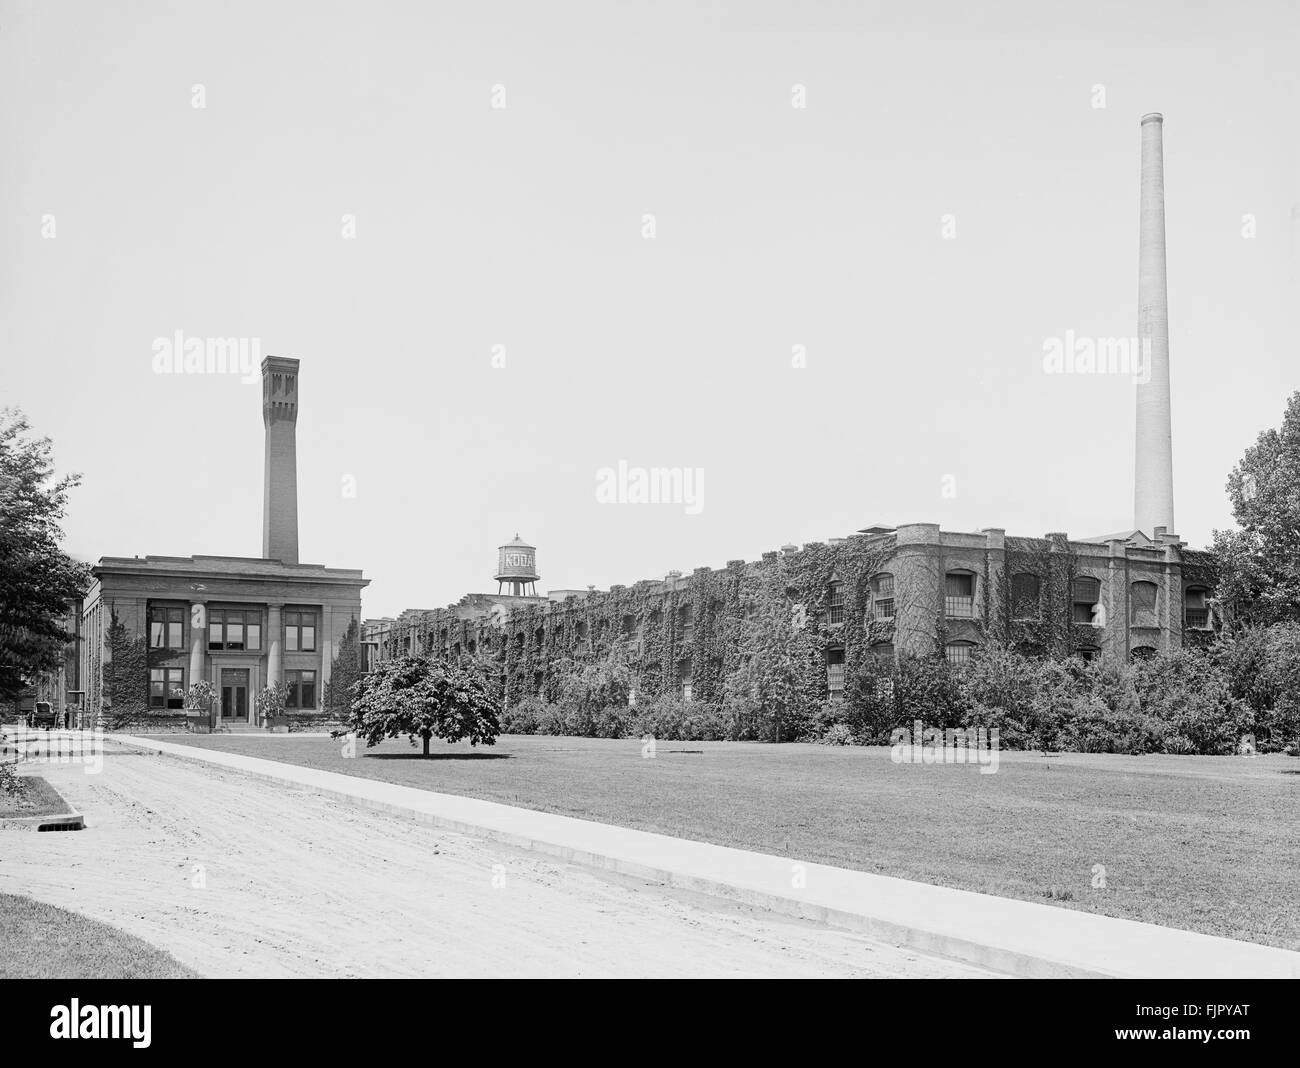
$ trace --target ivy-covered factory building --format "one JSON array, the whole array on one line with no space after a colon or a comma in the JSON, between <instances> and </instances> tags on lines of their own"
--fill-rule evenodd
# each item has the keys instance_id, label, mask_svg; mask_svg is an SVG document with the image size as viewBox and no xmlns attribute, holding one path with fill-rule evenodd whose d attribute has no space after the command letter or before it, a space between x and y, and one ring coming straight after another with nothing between
<instances>
[{"instance_id":1,"label":"ivy-covered factory building","mask_svg":"<svg viewBox=\"0 0 1300 1068\"><path fill-rule=\"evenodd\" d=\"M537 579L530 547L517 540L502 548L498 593L470 594L446 608L404 611L397 619L366 620L362 632L373 662L407 654L469 655L490 661L503 683L508 704L530 695L548 696L555 664L618 657L633 677L632 702L672 693L688 700L721 701L728 676L778 643L801 659L830 700L843 695L865 663L912 655L941 655L959 664L986 642L1006 643L1030 655L1138 658L1207 640L1212 633L1209 600L1213 579L1210 554L1193 550L1163 528L1076 541L1059 532L1039 538L1009 537L1000 528L960 534L920 523L866 528L849 537L768 552L757 562L734 560L721 569L702 568L606 590L556 590L545 596L522 595L523 583Z\"/></svg>"}]
</instances>

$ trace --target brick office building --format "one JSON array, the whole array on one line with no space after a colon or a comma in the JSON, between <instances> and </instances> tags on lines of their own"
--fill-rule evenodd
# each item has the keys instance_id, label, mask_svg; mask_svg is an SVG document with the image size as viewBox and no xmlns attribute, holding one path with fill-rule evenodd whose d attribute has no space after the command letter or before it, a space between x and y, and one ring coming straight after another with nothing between
<instances>
[{"instance_id":1,"label":"brick office building","mask_svg":"<svg viewBox=\"0 0 1300 1068\"><path fill-rule=\"evenodd\" d=\"M529 694L545 695L557 660L588 661L616 653L629 665L637 695L677 694L687 699L719 700L726 679L747 657L746 624L769 615L793 636L825 698L841 695L867 660L938 652L959 663L985 642L1000 641L1037 655L1128 658L1170 651L1212 635L1207 599L1213 584L1212 560L1161 529L1074 541L1059 532L1040 538L1009 537L999 528L970 533L947 532L932 524L868 527L853 536L765 553L760 562L731 561L722 569L705 568L601 591L556 591L543 598L474 593L443 609L405 611L396 619L366 620L363 635L377 661L409 653L484 655L498 667L510 701Z\"/></svg>"},{"instance_id":2,"label":"brick office building","mask_svg":"<svg viewBox=\"0 0 1300 1068\"><path fill-rule=\"evenodd\" d=\"M1074 540L1058 532L1040 538L1008 537L1001 528L956 534L925 523L871 527L824 545L787 546L755 563L737 562L600 592L560 591L549 598L472 595L444 609L405 612L396 620L367 621L367 647L379 658L420 651L487 653L499 667L508 695L544 693L555 661L616 654L625 660L643 692L718 699L725 679L762 645L754 637L766 628L769 648L774 634L807 661L809 678L830 698L845 691L868 660L934 652L960 663L986 642L999 641L1045 656L1145 656L1204 640L1211 632L1209 597L1214 579L1210 554L1188 550L1174 530L1172 441L1165 261L1163 118L1155 112L1141 117L1138 333L1148 354L1147 376L1136 380L1134 529L1114 536Z\"/></svg>"},{"instance_id":3,"label":"brick office building","mask_svg":"<svg viewBox=\"0 0 1300 1068\"><path fill-rule=\"evenodd\" d=\"M146 715L180 714L184 691L203 678L216 688L216 717L222 726L259 726L255 695L268 685L282 683L287 687L289 709L299 715L320 711L336 655L351 623L361 617L361 592L368 582L359 571L298 562L296 475L296 428L299 411L299 360L268 356L262 363L262 404L265 433L263 557L105 557L92 569L93 581L80 610L80 677L86 690L85 719L108 726Z\"/></svg>"}]
</instances>

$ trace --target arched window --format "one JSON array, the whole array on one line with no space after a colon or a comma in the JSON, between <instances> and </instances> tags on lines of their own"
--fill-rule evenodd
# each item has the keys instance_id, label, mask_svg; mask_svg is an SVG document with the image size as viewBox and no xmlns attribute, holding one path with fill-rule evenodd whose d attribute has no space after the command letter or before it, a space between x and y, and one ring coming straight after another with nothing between
<instances>
[{"instance_id":1,"label":"arched window","mask_svg":"<svg viewBox=\"0 0 1300 1068\"><path fill-rule=\"evenodd\" d=\"M945 616L952 618L972 618L974 614L975 573L965 570L948 571L945 577Z\"/></svg>"},{"instance_id":2,"label":"arched window","mask_svg":"<svg viewBox=\"0 0 1300 1068\"><path fill-rule=\"evenodd\" d=\"M1091 661L1097 658L1100 654L1100 649L1092 646L1085 646L1076 650L1074 655L1085 661Z\"/></svg>"},{"instance_id":3,"label":"arched window","mask_svg":"<svg viewBox=\"0 0 1300 1068\"><path fill-rule=\"evenodd\" d=\"M650 614L650 621L651 625L656 626L661 625L663 618L663 614L661 608L655 607Z\"/></svg>"},{"instance_id":4,"label":"arched window","mask_svg":"<svg viewBox=\"0 0 1300 1068\"><path fill-rule=\"evenodd\" d=\"M976 646L975 642L965 641L949 642L945 647L945 656L949 663L955 665L961 665L968 662Z\"/></svg>"},{"instance_id":5,"label":"arched window","mask_svg":"<svg viewBox=\"0 0 1300 1068\"><path fill-rule=\"evenodd\" d=\"M1021 573L1013 576L1011 585L1012 603L1012 619L1030 621L1041 619L1041 584L1038 575L1030 573Z\"/></svg>"},{"instance_id":6,"label":"arched window","mask_svg":"<svg viewBox=\"0 0 1300 1068\"><path fill-rule=\"evenodd\" d=\"M690 640L693 636L694 628L694 620L693 607L688 604L680 607L678 615L679 617L681 640L686 641Z\"/></svg>"},{"instance_id":7,"label":"arched window","mask_svg":"<svg viewBox=\"0 0 1300 1068\"><path fill-rule=\"evenodd\" d=\"M541 648L543 646L545 633L544 627L539 625L535 630L533 636L534 640L534 644L537 648Z\"/></svg>"},{"instance_id":8,"label":"arched window","mask_svg":"<svg viewBox=\"0 0 1300 1068\"><path fill-rule=\"evenodd\" d=\"M844 604L843 583L837 579L832 579L828 586L827 591L828 623L834 625L843 623L844 617Z\"/></svg>"},{"instance_id":9,"label":"arched window","mask_svg":"<svg viewBox=\"0 0 1300 1068\"><path fill-rule=\"evenodd\" d=\"M472 639L468 642L467 649L468 653L472 656L477 653L477 644L476 640Z\"/></svg>"},{"instance_id":10,"label":"arched window","mask_svg":"<svg viewBox=\"0 0 1300 1068\"><path fill-rule=\"evenodd\" d=\"M825 654L826 660L827 682L829 697L833 700L843 699L845 684L845 651L843 646L836 645L827 649Z\"/></svg>"},{"instance_id":11,"label":"arched window","mask_svg":"<svg viewBox=\"0 0 1300 1068\"><path fill-rule=\"evenodd\" d=\"M871 606L870 615L872 620L878 622L892 622L895 617L895 599L894 595L895 585L894 575L888 573L880 573L870 579L871 599Z\"/></svg>"},{"instance_id":12,"label":"arched window","mask_svg":"<svg viewBox=\"0 0 1300 1068\"><path fill-rule=\"evenodd\" d=\"M590 651L590 643L588 637L588 624L584 621L578 621L575 627L577 650L580 653L585 653Z\"/></svg>"},{"instance_id":13,"label":"arched window","mask_svg":"<svg viewBox=\"0 0 1300 1068\"><path fill-rule=\"evenodd\" d=\"M871 656L875 659L884 662L892 662L895 657L895 649L893 643L878 643L871 646L869 651Z\"/></svg>"},{"instance_id":14,"label":"arched window","mask_svg":"<svg viewBox=\"0 0 1300 1068\"><path fill-rule=\"evenodd\" d=\"M1072 622L1080 624L1092 624L1094 620L1094 610L1100 601L1101 593L1101 585L1098 579L1088 576L1081 576L1073 579L1071 591L1072 611Z\"/></svg>"},{"instance_id":15,"label":"arched window","mask_svg":"<svg viewBox=\"0 0 1300 1068\"><path fill-rule=\"evenodd\" d=\"M1209 590L1203 587L1189 587L1184 594L1184 626L1188 629L1201 630L1210 628L1208 598Z\"/></svg>"},{"instance_id":16,"label":"arched window","mask_svg":"<svg viewBox=\"0 0 1300 1068\"><path fill-rule=\"evenodd\" d=\"M622 616L621 626L623 635L629 637L635 634L636 628L636 619L634 615L630 614L626 614Z\"/></svg>"},{"instance_id":17,"label":"arched window","mask_svg":"<svg viewBox=\"0 0 1300 1068\"><path fill-rule=\"evenodd\" d=\"M1150 660L1157 655L1157 651L1153 646L1144 645L1135 647L1130 651L1130 660L1134 662Z\"/></svg>"},{"instance_id":18,"label":"arched window","mask_svg":"<svg viewBox=\"0 0 1300 1068\"><path fill-rule=\"evenodd\" d=\"M1141 581L1132 583L1130 601L1130 625L1138 627L1158 627L1157 599L1159 589L1155 583Z\"/></svg>"}]
</instances>

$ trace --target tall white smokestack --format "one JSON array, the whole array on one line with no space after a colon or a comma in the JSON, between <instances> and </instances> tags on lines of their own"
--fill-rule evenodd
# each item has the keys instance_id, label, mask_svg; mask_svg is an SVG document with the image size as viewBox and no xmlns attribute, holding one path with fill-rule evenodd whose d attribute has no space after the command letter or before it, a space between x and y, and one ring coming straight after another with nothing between
<instances>
[{"instance_id":1,"label":"tall white smokestack","mask_svg":"<svg viewBox=\"0 0 1300 1068\"><path fill-rule=\"evenodd\" d=\"M1158 526L1175 532L1173 501L1172 442L1170 395L1162 131L1163 116L1153 112L1141 118L1141 166L1139 282L1139 337L1144 357L1149 349L1149 372L1136 387L1135 527L1151 536Z\"/></svg>"}]
</instances>

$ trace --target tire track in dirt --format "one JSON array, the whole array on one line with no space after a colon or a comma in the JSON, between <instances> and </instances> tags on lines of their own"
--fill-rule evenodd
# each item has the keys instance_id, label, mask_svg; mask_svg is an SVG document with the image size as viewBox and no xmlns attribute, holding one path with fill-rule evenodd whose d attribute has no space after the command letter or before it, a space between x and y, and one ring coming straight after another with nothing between
<instances>
[{"instance_id":1,"label":"tire track in dirt","mask_svg":"<svg viewBox=\"0 0 1300 1068\"><path fill-rule=\"evenodd\" d=\"M980 977L979 969L709 897L544 858L515 848L352 806L342 800L164 756L109 751L100 774L87 776L79 766L37 766L86 817L87 830L62 834L0 834L0 890L39 898L112 924L167 950L201 974L216 977L572 976Z\"/></svg>"}]
</instances>

